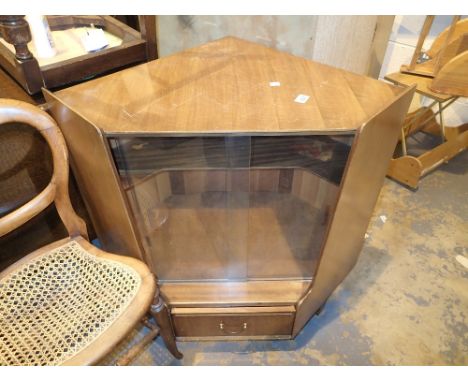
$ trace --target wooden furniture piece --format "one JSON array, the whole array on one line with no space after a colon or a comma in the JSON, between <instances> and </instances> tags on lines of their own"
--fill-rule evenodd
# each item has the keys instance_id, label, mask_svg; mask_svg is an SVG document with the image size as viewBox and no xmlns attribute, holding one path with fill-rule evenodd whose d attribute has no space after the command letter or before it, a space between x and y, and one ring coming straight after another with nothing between
<instances>
[{"instance_id":1,"label":"wooden furniture piece","mask_svg":"<svg viewBox=\"0 0 468 382\"><path fill-rule=\"evenodd\" d=\"M401 70L402 73L425 76L434 79L425 85L430 91L455 96L468 97L468 18L461 19L461 16L454 16L451 24L436 38L427 52L422 52L422 48L425 40L430 31L435 16L427 16L419 37L412 59L409 65L402 65Z\"/></svg>"},{"instance_id":2,"label":"wooden furniture piece","mask_svg":"<svg viewBox=\"0 0 468 382\"><path fill-rule=\"evenodd\" d=\"M151 330L145 339L145 343L159 334L159 330L169 349L177 357L181 356L176 347L166 308L157 291L153 275L143 263L133 258L115 255L101 250L88 243L85 222L74 213L68 194L68 158L64 140L56 124L48 114L29 104L15 100L0 99L0 124L15 122L27 124L36 128L47 142L52 152L53 162L53 173L50 183L35 197L7 215L0 218L0 236L7 234L30 220L54 201L69 234L68 238L55 242L33 252L0 273L0 365L78 365L95 364L126 336L148 312L157 322L160 328L146 321ZM130 361L127 355L122 362Z\"/></svg>"},{"instance_id":3,"label":"wooden furniture piece","mask_svg":"<svg viewBox=\"0 0 468 382\"><path fill-rule=\"evenodd\" d=\"M0 218L36 195L48 184L52 174L51 153L46 142L36 130L28 125L17 123L12 123L1 127L0 132L0 152L2 156L0 163ZM34 250L38 248L68 236L66 229L59 217L54 205L51 205L31 221L10 233L0 238L0 271ZM15 81L6 73L0 69L0 98L9 98L24 101L35 105L45 102L40 92L40 97L32 97ZM79 216L85 220L88 230L88 235L91 241L96 238L92 224L78 190L73 174L70 174L69 185L69 192L73 207ZM27 235L29 239L27 242L21 239Z\"/></svg>"},{"instance_id":4,"label":"wooden furniture piece","mask_svg":"<svg viewBox=\"0 0 468 382\"><path fill-rule=\"evenodd\" d=\"M420 178L447 161L468 147L468 123L455 127L445 126L443 115L443 111L459 98L468 96L468 19L460 19L460 16L454 16L452 23L434 41L430 49L422 55L422 47L435 17L429 15L425 21L414 53L410 65L402 65L401 72L387 75L385 79L399 86L416 86L416 92L433 100L429 106L423 107L408 115L402 127L400 139L402 155L392 159L388 171L388 176L412 188L417 188ZM406 141L411 136L419 131L440 135L441 139L440 144L420 155L412 155L408 153ZM437 105L437 113L431 110ZM435 121L438 115L439 122Z\"/></svg>"},{"instance_id":5,"label":"wooden furniture piece","mask_svg":"<svg viewBox=\"0 0 468 382\"><path fill-rule=\"evenodd\" d=\"M92 25L101 28L122 40L121 44L98 51L84 54L61 61L41 64L33 55L28 47L31 40L31 34L27 22L23 16L0 16L0 35L6 43L13 45L10 50L6 44L0 42L0 65L25 88L30 95L40 92L41 88L55 88L83 80L94 76L130 65L152 60L157 57L155 16L139 16L140 33L111 16L46 16L52 32L79 27L88 27Z\"/></svg>"},{"instance_id":6,"label":"wooden furniture piece","mask_svg":"<svg viewBox=\"0 0 468 382\"><path fill-rule=\"evenodd\" d=\"M17 78L20 72L24 74L25 83L21 85L5 72L8 65L4 65L0 56L0 82L0 98L13 98L37 105L45 103L38 84L35 94L30 95L22 86L38 83L44 86L42 77L46 75L46 82L50 85L50 78L54 76L52 69L54 65L56 73L59 69L71 81L77 81L80 70L75 67L88 67L90 75L102 69L102 65L94 65L96 60L105 58L110 53L131 58L130 53L140 52L137 56L144 57L141 53L142 45L132 38L141 34L147 50L145 61L156 57L155 26L154 16L117 16L122 23L116 21L111 17L105 17L96 25L107 24L114 26L106 28L123 37L127 41L117 49L106 50L106 55L102 57L104 51L99 54L88 54L72 60L60 61L65 65L59 68L58 64L42 66L37 59L14 59L14 45L8 49L1 37L3 31L7 36L2 37L17 42L16 46L19 51L29 51L26 46L21 46L21 41L30 41L29 29L22 16L0 16L0 55L5 61L7 56L15 68L21 71L17 73L9 72ZM7 128L1 128L0 133L0 152L10 156L9 161L0 162L0 217L23 200L30 198L40 190L40 186L49 182L52 168L40 165L50 162L51 157L46 143L36 131L29 126L18 124L12 124ZM66 237L67 233L53 204L32 221L0 239L0 271L34 249ZM73 205L78 214L86 221L90 239L96 239L94 230L79 192L73 175L71 175L69 191ZM69 17L50 17L49 21L53 22L52 28L58 33L60 29L70 25L88 25L92 22L96 21L96 17ZM121 58L107 61L105 65L118 68ZM11 167L12 156L19 159L15 165L15 176L11 175ZM43 71L35 76L38 64ZM30 239L26 242L21 239L27 234ZM121 23L131 24L132 30ZM67 79L61 86L69 83ZM89 75L83 79L89 79Z\"/></svg>"},{"instance_id":7,"label":"wooden furniture piece","mask_svg":"<svg viewBox=\"0 0 468 382\"><path fill-rule=\"evenodd\" d=\"M162 294L170 309L176 336L180 339L239 339L294 338L354 266L362 246L367 226L375 204L414 89L398 87L287 54L236 38L229 37L57 92L44 91L51 112L61 127L70 148L74 169L100 239L106 249L119 253L128 253L145 261L157 275Z\"/></svg>"},{"instance_id":8,"label":"wooden furniture piece","mask_svg":"<svg viewBox=\"0 0 468 382\"><path fill-rule=\"evenodd\" d=\"M416 92L434 101L428 106L422 107L412 113L408 114L401 129L400 140L402 149L402 153L391 160L387 175L391 178L414 189L418 188L419 180L428 173L468 148L468 122L456 127L445 126L443 115L443 111L459 98L455 95L443 94L430 90L431 78L403 73L393 73L385 76L385 79L400 86L416 86ZM411 155L406 148L406 142L408 138L419 131L440 136L440 144L420 155ZM435 114L431 109L437 105L438 110Z\"/></svg>"}]
</instances>

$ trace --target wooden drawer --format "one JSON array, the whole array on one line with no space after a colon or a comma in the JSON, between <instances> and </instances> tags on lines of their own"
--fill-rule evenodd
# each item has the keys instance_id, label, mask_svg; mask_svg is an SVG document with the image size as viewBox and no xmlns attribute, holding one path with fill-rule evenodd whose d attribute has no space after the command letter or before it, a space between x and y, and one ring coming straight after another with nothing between
<instances>
[{"instance_id":1,"label":"wooden drawer","mask_svg":"<svg viewBox=\"0 0 468 382\"><path fill-rule=\"evenodd\" d=\"M292 306L284 307L242 307L220 308L172 308L172 315L176 336L180 338L191 339L200 339L201 336L205 339L246 339L291 338L291 334L295 315L295 308Z\"/></svg>"}]
</instances>

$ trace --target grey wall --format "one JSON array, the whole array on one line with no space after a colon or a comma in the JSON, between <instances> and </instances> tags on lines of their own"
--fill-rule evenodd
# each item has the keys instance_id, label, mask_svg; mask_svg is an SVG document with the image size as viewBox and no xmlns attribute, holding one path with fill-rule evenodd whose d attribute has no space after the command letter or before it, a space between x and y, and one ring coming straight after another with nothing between
<instances>
[{"instance_id":1,"label":"grey wall","mask_svg":"<svg viewBox=\"0 0 468 382\"><path fill-rule=\"evenodd\" d=\"M375 66L375 62L379 60L375 44L378 27L380 23L381 17L375 16L158 16L158 50L161 57L229 35L242 38L294 54L362 74L368 74L371 66ZM384 38L380 39L385 45L388 38Z\"/></svg>"}]
</instances>

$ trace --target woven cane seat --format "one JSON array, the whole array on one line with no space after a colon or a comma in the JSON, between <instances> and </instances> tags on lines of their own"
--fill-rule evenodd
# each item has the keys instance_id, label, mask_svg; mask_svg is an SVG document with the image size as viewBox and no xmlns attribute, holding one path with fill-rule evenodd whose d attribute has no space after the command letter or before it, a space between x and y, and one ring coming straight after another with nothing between
<instances>
[{"instance_id":1,"label":"woven cane seat","mask_svg":"<svg viewBox=\"0 0 468 382\"><path fill-rule=\"evenodd\" d=\"M0 365L53 365L62 364L88 346L116 321L136 296L142 282L141 277L132 267L112 260L95 256L86 251L78 242L72 240L61 246L23 264L0 280Z\"/></svg>"}]
</instances>

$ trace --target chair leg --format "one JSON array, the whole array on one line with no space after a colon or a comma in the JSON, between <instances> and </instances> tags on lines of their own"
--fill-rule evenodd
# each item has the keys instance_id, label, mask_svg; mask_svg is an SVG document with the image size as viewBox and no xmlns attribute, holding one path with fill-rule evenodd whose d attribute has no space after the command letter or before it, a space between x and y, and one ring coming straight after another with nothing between
<instances>
[{"instance_id":1,"label":"chair leg","mask_svg":"<svg viewBox=\"0 0 468 382\"><path fill-rule=\"evenodd\" d=\"M184 356L179 352L176 344L174 332L169 312L166 305L160 295L157 289L153 303L150 308L150 314L155 320L158 325L160 330L160 334L166 346L170 352L175 358L180 359Z\"/></svg>"},{"instance_id":2,"label":"chair leg","mask_svg":"<svg viewBox=\"0 0 468 382\"><path fill-rule=\"evenodd\" d=\"M118 359L115 365L118 366L127 366L142 350L158 336L159 332L159 328L155 326L149 325L144 325L150 328L150 332L144 336L142 340L130 349L122 356Z\"/></svg>"}]
</instances>

